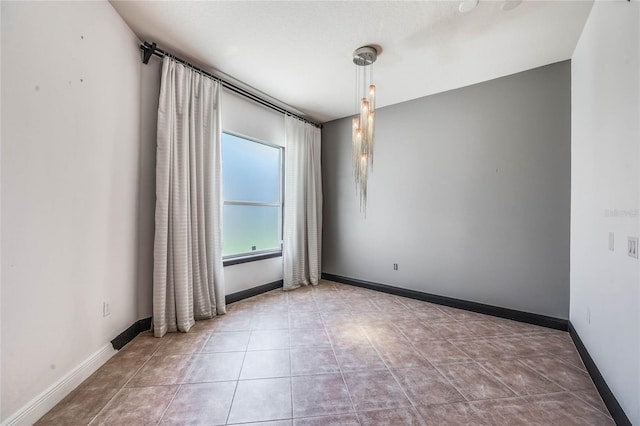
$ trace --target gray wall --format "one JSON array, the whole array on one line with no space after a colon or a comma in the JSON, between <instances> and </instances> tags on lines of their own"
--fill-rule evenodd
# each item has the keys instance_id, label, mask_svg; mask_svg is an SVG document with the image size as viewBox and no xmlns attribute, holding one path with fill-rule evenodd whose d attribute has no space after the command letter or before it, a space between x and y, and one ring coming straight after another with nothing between
<instances>
[{"instance_id":1,"label":"gray wall","mask_svg":"<svg viewBox=\"0 0 640 426\"><path fill-rule=\"evenodd\" d=\"M571 124L570 62L566 61L475 85L379 109L376 113L376 140L374 169L370 177L367 215L360 214L351 167L351 120L347 118L327 123L322 132L323 191L324 195L323 272L566 319L569 311L570 130ZM393 263L399 263L399 271L393 271Z\"/></svg>"}]
</instances>

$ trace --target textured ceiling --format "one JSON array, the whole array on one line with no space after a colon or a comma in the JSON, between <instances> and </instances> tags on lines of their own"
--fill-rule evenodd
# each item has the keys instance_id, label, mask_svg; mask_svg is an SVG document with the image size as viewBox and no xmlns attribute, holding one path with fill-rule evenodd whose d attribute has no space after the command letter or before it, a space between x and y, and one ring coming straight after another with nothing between
<instances>
[{"instance_id":1,"label":"textured ceiling","mask_svg":"<svg viewBox=\"0 0 640 426\"><path fill-rule=\"evenodd\" d=\"M571 57L592 5L591 1L525 1L513 11L501 11L502 2L481 0L477 8L467 14L458 13L459 2L441 1L406 2L402 1L359 2L297 1L223 1L201 2L111 1L114 7L141 40L157 43L159 47L207 68L224 73L290 106L317 121L324 122L354 114L355 66L352 62L352 52L358 47L369 44L379 45L382 49L374 70L378 107L461 87L567 59Z\"/></svg>"}]
</instances>

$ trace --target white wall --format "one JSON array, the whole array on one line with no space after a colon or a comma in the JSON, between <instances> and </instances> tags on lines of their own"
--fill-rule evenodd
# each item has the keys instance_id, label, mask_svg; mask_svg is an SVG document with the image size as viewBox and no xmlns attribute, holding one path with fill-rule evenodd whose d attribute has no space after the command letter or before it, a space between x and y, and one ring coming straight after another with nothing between
<instances>
[{"instance_id":1,"label":"white wall","mask_svg":"<svg viewBox=\"0 0 640 426\"><path fill-rule=\"evenodd\" d=\"M570 132L570 63L565 61L497 79L376 110L375 162L369 181L366 219L359 211L351 163L351 120L347 118L325 124L322 133L322 155L324 200L322 272L565 319L569 311ZM393 271L392 263L398 263L400 269Z\"/></svg>"},{"instance_id":2,"label":"white wall","mask_svg":"<svg viewBox=\"0 0 640 426\"><path fill-rule=\"evenodd\" d=\"M141 90L140 113L141 118L140 135L140 178L138 244L138 319L152 317L153 303L152 287L154 260L155 210L156 195L155 190L155 181L157 126L157 116L161 75L161 61L153 57L147 65L142 65L141 72Z\"/></svg>"},{"instance_id":3,"label":"white wall","mask_svg":"<svg viewBox=\"0 0 640 426\"><path fill-rule=\"evenodd\" d=\"M633 424L640 424L640 314L640 262L626 255L627 236L639 236L640 178L640 105L640 3L616 2L595 2L572 59L572 137L571 282L570 319L606 381ZM608 251L608 232L614 232L615 251Z\"/></svg>"},{"instance_id":4,"label":"white wall","mask_svg":"<svg viewBox=\"0 0 640 426\"><path fill-rule=\"evenodd\" d=\"M140 53L137 47L138 40L107 2L2 2L2 255L2 420L6 419L89 357L137 320L138 189L140 174ZM110 301L112 315L102 318L102 301Z\"/></svg>"},{"instance_id":5,"label":"white wall","mask_svg":"<svg viewBox=\"0 0 640 426\"><path fill-rule=\"evenodd\" d=\"M277 145L284 146L284 119L283 115L246 99L225 89L223 96L222 107L222 124L223 130ZM225 267L225 277L226 295L283 279L283 272L282 257L268 259Z\"/></svg>"}]
</instances>

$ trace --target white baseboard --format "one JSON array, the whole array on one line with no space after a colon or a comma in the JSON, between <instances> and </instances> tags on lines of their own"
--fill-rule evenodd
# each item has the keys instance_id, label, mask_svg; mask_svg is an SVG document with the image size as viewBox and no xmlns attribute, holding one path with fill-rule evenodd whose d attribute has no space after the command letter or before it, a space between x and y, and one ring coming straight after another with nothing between
<instances>
[{"instance_id":1,"label":"white baseboard","mask_svg":"<svg viewBox=\"0 0 640 426\"><path fill-rule=\"evenodd\" d=\"M31 425L37 421L63 399L73 390L110 359L117 351L113 349L111 343L108 343L87 358L76 367L4 421L1 426L16 426Z\"/></svg>"}]
</instances>

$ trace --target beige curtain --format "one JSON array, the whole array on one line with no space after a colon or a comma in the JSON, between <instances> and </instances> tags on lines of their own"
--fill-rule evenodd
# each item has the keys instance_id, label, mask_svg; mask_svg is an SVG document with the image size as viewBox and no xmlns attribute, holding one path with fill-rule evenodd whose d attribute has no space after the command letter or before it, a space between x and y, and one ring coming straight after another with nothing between
<instances>
[{"instance_id":1,"label":"beige curtain","mask_svg":"<svg viewBox=\"0 0 640 426\"><path fill-rule=\"evenodd\" d=\"M219 83L165 56L163 63L157 129L156 200L153 291L153 328L155 336L160 337L171 331L187 332L194 324L195 320L209 318L226 312L221 251L221 141L220 108L221 88Z\"/></svg>"},{"instance_id":2,"label":"beige curtain","mask_svg":"<svg viewBox=\"0 0 640 426\"><path fill-rule=\"evenodd\" d=\"M289 290L304 285L319 283L321 272L322 205L321 152L321 129L289 116L285 116L285 205L283 235L284 290Z\"/></svg>"}]
</instances>

